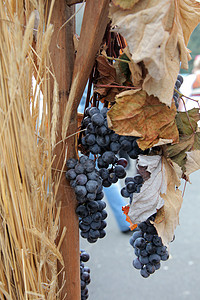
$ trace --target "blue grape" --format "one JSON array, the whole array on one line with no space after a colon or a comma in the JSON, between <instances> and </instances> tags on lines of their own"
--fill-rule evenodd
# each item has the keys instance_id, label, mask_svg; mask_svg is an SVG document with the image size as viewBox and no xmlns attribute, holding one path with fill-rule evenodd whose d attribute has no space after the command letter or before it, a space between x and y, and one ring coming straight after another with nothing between
<instances>
[{"instance_id":1,"label":"blue grape","mask_svg":"<svg viewBox=\"0 0 200 300\"><path fill-rule=\"evenodd\" d=\"M104 118L102 114L98 113L94 114L91 118L92 123L97 126L100 126L104 124Z\"/></svg>"},{"instance_id":2,"label":"blue grape","mask_svg":"<svg viewBox=\"0 0 200 300\"><path fill-rule=\"evenodd\" d=\"M136 239L134 243L134 247L141 249L144 249L146 245L146 242L144 238L143 237L140 237L136 238Z\"/></svg>"},{"instance_id":3,"label":"blue grape","mask_svg":"<svg viewBox=\"0 0 200 300\"><path fill-rule=\"evenodd\" d=\"M143 265L138 258L136 258L133 260L133 264L134 268L139 269L140 269L144 266Z\"/></svg>"}]
</instances>

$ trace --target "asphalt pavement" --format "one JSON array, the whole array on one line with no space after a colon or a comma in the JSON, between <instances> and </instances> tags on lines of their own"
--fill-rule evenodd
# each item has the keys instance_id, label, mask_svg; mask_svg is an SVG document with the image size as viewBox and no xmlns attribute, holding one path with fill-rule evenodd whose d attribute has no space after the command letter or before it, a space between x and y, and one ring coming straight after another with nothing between
<instances>
[{"instance_id":1,"label":"asphalt pavement","mask_svg":"<svg viewBox=\"0 0 200 300\"><path fill-rule=\"evenodd\" d=\"M170 244L170 259L162 264L161 268L158 270L147 279L143 278L138 271L132 267L132 262L135 257L133 250L129 243L130 234L124 234L119 231L116 221L108 205L107 206L108 217L106 230L107 234L105 238L96 242L95 244L90 244L81 238L81 247L87 251L90 255L90 260L85 264L91 268L91 282L88 286L90 300L184 300L188 299L192 300L196 300L200 299L200 170L190 175L191 184L187 183L186 189L180 215L180 223L175 232L175 238L174 242Z\"/></svg>"}]
</instances>

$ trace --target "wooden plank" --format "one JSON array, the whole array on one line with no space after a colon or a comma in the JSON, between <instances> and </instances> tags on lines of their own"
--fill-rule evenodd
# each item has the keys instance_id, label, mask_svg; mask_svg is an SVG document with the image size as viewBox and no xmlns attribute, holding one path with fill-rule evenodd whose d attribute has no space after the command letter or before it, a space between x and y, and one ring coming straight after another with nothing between
<instances>
[{"instance_id":1,"label":"wooden plank","mask_svg":"<svg viewBox=\"0 0 200 300\"><path fill-rule=\"evenodd\" d=\"M108 12L109 4L110 0L87 0L84 13L79 43L76 56L74 68L72 84L69 97L66 108L63 120L62 135L63 139L68 131L70 123L73 119L73 113L77 108L79 104L84 90L95 60L95 57L102 41L108 21Z\"/></svg>"},{"instance_id":2,"label":"wooden plank","mask_svg":"<svg viewBox=\"0 0 200 300\"><path fill-rule=\"evenodd\" d=\"M66 294L66 300L80 300L80 260L79 237L79 230L78 219L75 213L75 209L77 204L74 192L66 180L64 173L63 173L56 200L57 200L58 205L61 201L60 227L60 234L58 238L59 239L64 227L66 227L66 234L61 246L60 250L63 256L65 266L59 277L59 289L63 285L63 281L65 281L64 287L62 290L60 299L64 299ZM64 111L67 103L72 81L72 75L74 64L74 49L73 45L74 19L69 22L60 30L61 26L66 22L74 12L74 8L66 6L66 0L56 0L54 5L51 22L54 26L54 31L50 48L50 53L53 67L59 88L59 116L57 142L62 140L61 134ZM61 170L65 156L66 146L68 149L68 157L75 157L76 155L74 137L67 140L67 144L64 142L58 144L54 151L54 155L56 155L53 167L55 169ZM70 125L69 134L74 133L77 129L76 111L72 112L73 120ZM62 266L58 265L58 270L62 270ZM53 92L53 84L52 86L52 94Z\"/></svg>"}]
</instances>

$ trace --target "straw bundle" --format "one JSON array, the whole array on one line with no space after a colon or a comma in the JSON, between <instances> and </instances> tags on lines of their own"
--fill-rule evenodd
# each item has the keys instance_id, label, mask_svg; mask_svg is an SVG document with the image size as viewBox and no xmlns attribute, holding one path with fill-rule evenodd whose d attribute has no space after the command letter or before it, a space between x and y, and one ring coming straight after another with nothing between
<instances>
[{"instance_id":1,"label":"straw bundle","mask_svg":"<svg viewBox=\"0 0 200 300\"><path fill-rule=\"evenodd\" d=\"M60 177L52 178L51 168L53 159L52 150L55 143L57 114L58 110L57 83L50 69L48 49L53 29L45 13L44 0L8 1L0 0L0 165L0 246L0 299L59 299L57 261L63 264L63 260L55 241L59 227L59 210L56 210L55 196L53 192L53 185L58 186ZM53 104L50 105L50 80L53 76L54 83ZM34 31L35 11L39 12L38 29ZM37 41L33 48L33 35L37 31ZM37 84L33 86L33 73ZM43 95L41 99L41 90Z\"/></svg>"}]
</instances>

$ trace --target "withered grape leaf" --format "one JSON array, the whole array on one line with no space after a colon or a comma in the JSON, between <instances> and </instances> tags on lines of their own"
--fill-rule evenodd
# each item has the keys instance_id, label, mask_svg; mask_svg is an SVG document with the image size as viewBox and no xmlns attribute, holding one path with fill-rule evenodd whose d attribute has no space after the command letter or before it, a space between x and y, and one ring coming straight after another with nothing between
<instances>
[{"instance_id":1,"label":"withered grape leaf","mask_svg":"<svg viewBox=\"0 0 200 300\"><path fill-rule=\"evenodd\" d=\"M140 0L112 0L112 3L121 9L128 10L133 8L133 6Z\"/></svg>"},{"instance_id":2,"label":"withered grape leaf","mask_svg":"<svg viewBox=\"0 0 200 300\"><path fill-rule=\"evenodd\" d=\"M178 112L176 116L176 123L180 134L185 135L191 135L197 128L197 123L200 119L199 109L198 108L194 108L186 112Z\"/></svg>"},{"instance_id":3,"label":"withered grape leaf","mask_svg":"<svg viewBox=\"0 0 200 300\"><path fill-rule=\"evenodd\" d=\"M167 106L159 101L159 99L152 96L148 96L146 92L142 90L138 90L132 91L133 90L121 93L116 96L116 104L112 107L108 113L108 123L109 127L117 133L121 135L125 135L136 136L141 137L137 141L140 148L144 150L153 146L158 143L160 139L172 140L174 142L178 142L179 138L178 130L175 121L176 110L171 109Z\"/></svg>"},{"instance_id":4,"label":"withered grape leaf","mask_svg":"<svg viewBox=\"0 0 200 300\"><path fill-rule=\"evenodd\" d=\"M187 152L186 151L187 157L187 158L185 166L186 171L185 172L186 175L189 175L194 172L200 169L200 150L193 150L195 151Z\"/></svg>"},{"instance_id":5,"label":"withered grape leaf","mask_svg":"<svg viewBox=\"0 0 200 300\"><path fill-rule=\"evenodd\" d=\"M137 168L140 166L142 167L146 167L146 170L149 172L150 176L147 180L145 180L141 188L140 193L133 193L132 201L130 207L128 214L132 222L137 224L145 220L152 215L165 204L160 194L165 193L167 188L165 180L165 175L164 170L162 164L162 157L159 155L147 156L143 155L139 155L138 159Z\"/></svg>"},{"instance_id":6,"label":"withered grape leaf","mask_svg":"<svg viewBox=\"0 0 200 300\"><path fill-rule=\"evenodd\" d=\"M182 192L177 188L180 184L180 181L177 175L172 163L164 158L163 157L163 161L165 172L165 177L167 184L167 189L165 193L161 194L161 196L164 200L164 217L163 221L158 223L154 223L154 225L157 231L159 236L161 237L164 244L166 245L173 240L174 234L175 229L179 223L179 214L183 199L182 196Z\"/></svg>"}]
</instances>

